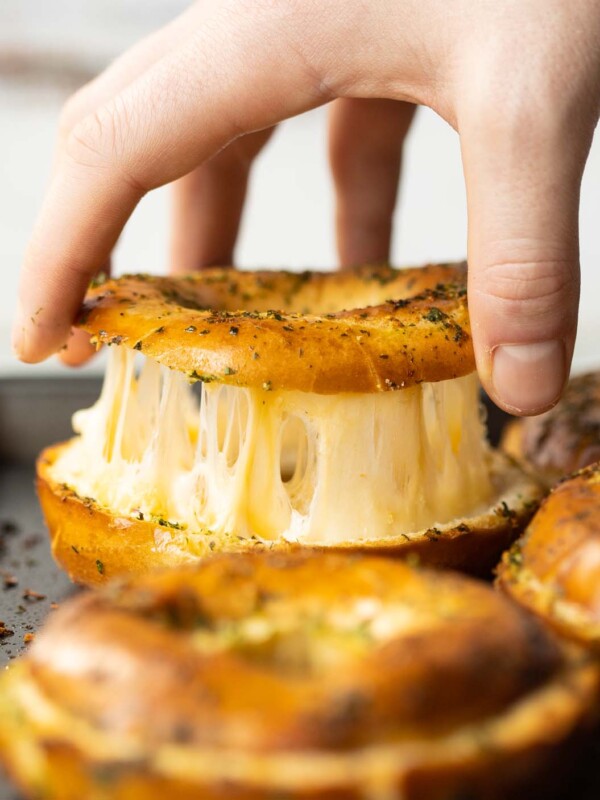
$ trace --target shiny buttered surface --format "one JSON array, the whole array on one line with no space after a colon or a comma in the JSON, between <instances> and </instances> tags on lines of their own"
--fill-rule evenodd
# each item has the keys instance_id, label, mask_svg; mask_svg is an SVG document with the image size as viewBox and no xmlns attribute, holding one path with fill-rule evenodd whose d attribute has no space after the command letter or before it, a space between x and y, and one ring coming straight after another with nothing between
<instances>
[{"instance_id":1,"label":"shiny buttered surface","mask_svg":"<svg viewBox=\"0 0 600 800\"><path fill-rule=\"evenodd\" d=\"M244 387L296 390L320 394L392 391L421 383L455 378L472 372L475 367L467 308L464 266L437 265L421 268L396 270L390 267L369 267L345 273L234 272L230 269L214 268L183 277L128 276L104 283L89 293L78 324L100 344L129 347L171 369L185 373L190 380Z\"/></svg>"},{"instance_id":2,"label":"shiny buttered surface","mask_svg":"<svg viewBox=\"0 0 600 800\"><path fill-rule=\"evenodd\" d=\"M499 583L516 600L533 610L564 634L600 650L600 464L596 463L582 470L555 487L532 520L523 537L504 555L499 571Z\"/></svg>"},{"instance_id":3,"label":"shiny buttered surface","mask_svg":"<svg viewBox=\"0 0 600 800\"><path fill-rule=\"evenodd\" d=\"M550 486L566 475L600 460L600 372L592 372L575 377L570 381L562 398L552 410L536 417L523 418L512 422L508 425L503 436L502 447L511 455L523 462Z\"/></svg>"},{"instance_id":4,"label":"shiny buttered surface","mask_svg":"<svg viewBox=\"0 0 600 800\"><path fill-rule=\"evenodd\" d=\"M595 714L599 674L579 649L566 649L537 621L488 586L457 575L412 568L402 563L363 556L261 554L215 557L195 566L151 575L75 599L55 613L26 656L2 678L0 690L0 746L4 763L29 797L79 798L367 798L423 800L460 797L499 798L525 796L530 785L551 782Z\"/></svg>"},{"instance_id":5,"label":"shiny buttered surface","mask_svg":"<svg viewBox=\"0 0 600 800\"><path fill-rule=\"evenodd\" d=\"M515 421L508 428L503 441L504 448L524 463L549 485L562 478L545 500L520 541L504 555L498 571L500 585L516 600L534 611L563 634L591 647L596 653L600 652L600 521L600 371L578 376L571 380L562 399L553 410L539 417ZM566 478L562 476L581 467L579 471Z\"/></svg>"}]
</instances>

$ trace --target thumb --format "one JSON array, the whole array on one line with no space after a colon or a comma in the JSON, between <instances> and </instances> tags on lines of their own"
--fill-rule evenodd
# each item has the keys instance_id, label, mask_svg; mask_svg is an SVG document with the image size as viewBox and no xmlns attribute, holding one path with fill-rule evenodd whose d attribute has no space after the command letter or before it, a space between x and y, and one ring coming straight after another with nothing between
<instances>
[{"instance_id":1,"label":"thumb","mask_svg":"<svg viewBox=\"0 0 600 800\"><path fill-rule=\"evenodd\" d=\"M461 143L467 193L468 216L469 304L477 366L484 387L496 403L512 414L533 415L552 407L558 401L568 377L576 333L579 293L578 209L581 178L590 143L583 134L576 143L573 130L557 121L522 118L515 122L499 119L497 111L491 123L482 117L461 129Z\"/></svg>"}]
</instances>

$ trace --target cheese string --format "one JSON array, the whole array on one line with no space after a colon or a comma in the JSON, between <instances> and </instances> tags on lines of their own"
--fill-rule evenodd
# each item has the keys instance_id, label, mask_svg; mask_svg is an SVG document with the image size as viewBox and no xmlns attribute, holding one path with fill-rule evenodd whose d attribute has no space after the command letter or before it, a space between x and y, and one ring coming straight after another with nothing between
<instances>
[{"instance_id":1,"label":"cheese string","mask_svg":"<svg viewBox=\"0 0 600 800\"><path fill-rule=\"evenodd\" d=\"M169 370L127 348L113 347L109 353L109 364L101 397L92 408L75 414L74 427L80 435L54 465L56 478L121 515L165 519L193 534L199 531L324 544L405 534L468 516L485 508L492 493L488 452L475 375L381 393L324 395L295 391L275 391L205 382L200 405L183 374ZM143 360L136 377L135 356Z\"/></svg>"}]
</instances>

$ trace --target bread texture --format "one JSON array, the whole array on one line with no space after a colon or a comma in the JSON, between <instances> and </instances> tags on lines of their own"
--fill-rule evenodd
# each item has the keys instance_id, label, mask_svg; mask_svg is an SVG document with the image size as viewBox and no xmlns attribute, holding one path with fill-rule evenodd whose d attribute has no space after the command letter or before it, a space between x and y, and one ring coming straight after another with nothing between
<instances>
[{"instance_id":1,"label":"bread texture","mask_svg":"<svg viewBox=\"0 0 600 800\"><path fill-rule=\"evenodd\" d=\"M590 372L571 379L560 402L551 410L541 415L512 421L506 428L501 445L505 451L525 464L549 486L569 474L600 460L600 372Z\"/></svg>"},{"instance_id":2,"label":"bread texture","mask_svg":"<svg viewBox=\"0 0 600 800\"><path fill-rule=\"evenodd\" d=\"M522 537L503 557L498 573L499 583L515 600L538 614L562 633L600 652L600 527L598 523L598 510L600 503L600 465L596 463L582 470L559 484L544 501Z\"/></svg>"},{"instance_id":3,"label":"bread texture","mask_svg":"<svg viewBox=\"0 0 600 800\"><path fill-rule=\"evenodd\" d=\"M342 273L236 272L218 267L183 277L128 276L104 283L89 293L78 323L97 343L132 348L171 369L185 373L191 381L216 382L237 386L265 387L327 394L345 392L379 392L404 388L426 381L440 381L468 374L475 369L462 266L435 266L398 270L388 267L370 267Z\"/></svg>"},{"instance_id":4,"label":"bread texture","mask_svg":"<svg viewBox=\"0 0 600 800\"><path fill-rule=\"evenodd\" d=\"M571 750L597 714L598 669L580 649L563 646L533 618L486 585L461 576L416 570L400 562L375 558L264 554L214 557L194 567L158 573L71 600L53 615L24 658L0 680L0 758L26 795L56 800L186 798L254 800L261 798L375 798L385 800L440 800L451 797L503 798L538 797L570 763Z\"/></svg>"}]
</instances>

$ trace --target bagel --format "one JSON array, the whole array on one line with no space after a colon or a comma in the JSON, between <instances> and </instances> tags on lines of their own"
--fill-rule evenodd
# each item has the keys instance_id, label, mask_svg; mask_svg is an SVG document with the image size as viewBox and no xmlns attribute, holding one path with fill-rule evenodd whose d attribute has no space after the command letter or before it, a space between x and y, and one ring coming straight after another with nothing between
<instances>
[{"instance_id":1,"label":"bagel","mask_svg":"<svg viewBox=\"0 0 600 800\"><path fill-rule=\"evenodd\" d=\"M529 525L523 537L504 555L498 571L498 580L503 589L520 603L535 612L565 635L600 651L600 528L598 524L598 510L600 503L600 464L596 463L580 471L557 486L545 500Z\"/></svg>"},{"instance_id":2,"label":"bagel","mask_svg":"<svg viewBox=\"0 0 600 800\"><path fill-rule=\"evenodd\" d=\"M474 363L464 285L464 268L444 265L421 269L395 270L387 266L348 273L237 272L215 268L184 277L127 276L93 289L80 316L80 324L98 343L117 345L137 350L148 358L186 375L191 380L271 391L281 389L323 394L380 392L458 377L473 372Z\"/></svg>"},{"instance_id":3,"label":"bagel","mask_svg":"<svg viewBox=\"0 0 600 800\"><path fill-rule=\"evenodd\" d=\"M553 409L541 415L512 421L505 429L501 445L503 449L515 458L523 462L550 487L560 479L600 459L600 372L591 372L576 377L570 380L562 398Z\"/></svg>"},{"instance_id":4,"label":"bagel","mask_svg":"<svg viewBox=\"0 0 600 800\"><path fill-rule=\"evenodd\" d=\"M464 287L458 283L442 286L438 279L464 279L463 267L435 266L422 269L369 268L353 273L240 273L218 268L184 278L125 277L93 289L84 306L81 324L97 341L111 345L104 388L96 406L75 416L76 439L45 451L38 462L38 491L51 534L54 555L75 580L87 583L198 558L212 551L294 547L366 549L395 554L416 553L428 563L482 572L490 569L530 516L540 494L539 484L487 445L481 413ZM373 304L350 311L330 311L336 303L349 305L362 299ZM189 382L203 382L200 408ZM253 310L233 311L243 301ZM292 310L268 311L275 303Z\"/></svg>"},{"instance_id":5,"label":"bagel","mask_svg":"<svg viewBox=\"0 0 600 800\"><path fill-rule=\"evenodd\" d=\"M556 781L557 770L566 769L578 740L596 717L599 670L583 651L562 645L533 618L486 585L461 576L417 570L399 561L330 555L248 554L219 556L191 567L155 573L70 600L54 614L27 653L0 681L0 757L27 797L50 797L54 800L154 798L252 800L315 798L434 800L462 797L492 798L529 797Z\"/></svg>"}]
</instances>

